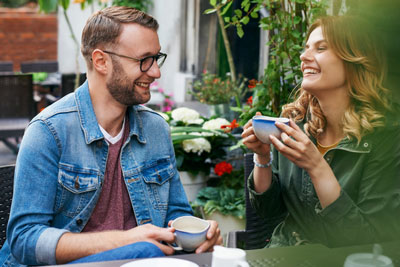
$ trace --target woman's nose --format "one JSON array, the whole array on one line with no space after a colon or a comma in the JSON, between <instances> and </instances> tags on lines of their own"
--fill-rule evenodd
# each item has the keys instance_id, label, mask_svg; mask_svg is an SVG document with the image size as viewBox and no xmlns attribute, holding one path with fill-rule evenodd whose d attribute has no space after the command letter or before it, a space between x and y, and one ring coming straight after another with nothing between
<instances>
[{"instance_id":1,"label":"woman's nose","mask_svg":"<svg viewBox=\"0 0 400 267\"><path fill-rule=\"evenodd\" d=\"M310 61L312 60L312 56L310 51L308 50L304 50L304 51L300 56L300 60L303 61Z\"/></svg>"}]
</instances>

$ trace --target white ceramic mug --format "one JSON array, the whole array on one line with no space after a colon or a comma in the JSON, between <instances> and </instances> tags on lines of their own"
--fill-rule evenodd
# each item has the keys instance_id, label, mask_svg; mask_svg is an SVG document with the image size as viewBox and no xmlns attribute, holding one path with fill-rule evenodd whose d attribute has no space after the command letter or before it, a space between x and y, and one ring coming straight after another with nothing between
<instances>
[{"instance_id":1,"label":"white ceramic mug","mask_svg":"<svg viewBox=\"0 0 400 267\"><path fill-rule=\"evenodd\" d=\"M289 119L287 118L277 117L279 118L273 117L258 115L257 115L252 118L252 124L254 132L256 136L260 141L264 143L269 144L271 143L268 135L272 135L279 139L280 139L281 131L276 127L275 122L280 122L289 125Z\"/></svg>"},{"instance_id":2,"label":"white ceramic mug","mask_svg":"<svg viewBox=\"0 0 400 267\"><path fill-rule=\"evenodd\" d=\"M249 267L249 265L246 260L246 253L244 250L236 248L228 248L220 246L216 245L218 246L214 246L214 250L212 254L212 262L211 266L214 267Z\"/></svg>"},{"instance_id":3,"label":"white ceramic mug","mask_svg":"<svg viewBox=\"0 0 400 267\"><path fill-rule=\"evenodd\" d=\"M177 218L172 222L171 227L175 228L176 244L180 247L172 247L176 250L182 250L189 252L193 251L203 243L206 239L206 235L210 225L208 221L192 216L183 216Z\"/></svg>"},{"instance_id":4,"label":"white ceramic mug","mask_svg":"<svg viewBox=\"0 0 400 267\"><path fill-rule=\"evenodd\" d=\"M386 256L382 255L375 255L371 253L356 253L354 254L350 254L346 259L344 265L344 267L374 267L378 266L385 267L392 267L394 266L391 259Z\"/></svg>"}]
</instances>

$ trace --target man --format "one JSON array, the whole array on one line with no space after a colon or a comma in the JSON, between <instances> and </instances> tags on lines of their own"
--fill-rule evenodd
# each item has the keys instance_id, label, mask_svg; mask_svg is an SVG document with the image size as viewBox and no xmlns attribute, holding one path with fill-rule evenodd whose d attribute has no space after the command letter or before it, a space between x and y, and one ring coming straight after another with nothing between
<instances>
[{"instance_id":1,"label":"man","mask_svg":"<svg viewBox=\"0 0 400 267\"><path fill-rule=\"evenodd\" d=\"M94 14L87 22L82 35L82 52L87 64L87 81L72 94L68 95L51 106L34 118L27 129L21 145L16 165L14 195L7 232L7 240L0 253L0 264L7 266L23 264L29 265L65 263L81 258L81 262L167 255L173 254L173 249L165 244L174 242L174 229L166 227L171 220L184 215L191 215L192 211L180 182L167 123L155 112L141 105L150 99L149 85L160 76L160 68L166 57L161 51L157 33L158 23L152 17L135 9L124 7L110 7ZM214 245L222 242L216 221L212 221L206 240L195 252L199 253L211 249Z\"/></svg>"}]
</instances>

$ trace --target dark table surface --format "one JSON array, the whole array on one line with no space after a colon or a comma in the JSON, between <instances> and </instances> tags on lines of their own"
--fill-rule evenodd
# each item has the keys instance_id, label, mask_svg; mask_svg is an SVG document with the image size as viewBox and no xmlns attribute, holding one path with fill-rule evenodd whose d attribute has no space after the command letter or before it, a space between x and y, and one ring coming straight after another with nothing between
<instances>
[{"instance_id":1,"label":"dark table surface","mask_svg":"<svg viewBox=\"0 0 400 267\"><path fill-rule=\"evenodd\" d=\"M248 264L253 267L262 266L285 267L299 266L304 267L330 267L343 266L345 260L348 255L355 253L372 253L373 244L370 245L354 246L350 247L334 248L331 249L321 245L306 245L294 247L278 248L268 248L253 250L246 250ZM191 261L197 264L201 267L211 267L212 252L200 254L191 254L167 256ZM382 244L383 254L391 258L393 262L394 266L400 266L400 241L395 241ZM93 263L78 264L68 265L72 267L92 267L96 266L103 267L117 267L134 260L122 260L120 261L99 262Z\"/></svg>"}]
</instances>

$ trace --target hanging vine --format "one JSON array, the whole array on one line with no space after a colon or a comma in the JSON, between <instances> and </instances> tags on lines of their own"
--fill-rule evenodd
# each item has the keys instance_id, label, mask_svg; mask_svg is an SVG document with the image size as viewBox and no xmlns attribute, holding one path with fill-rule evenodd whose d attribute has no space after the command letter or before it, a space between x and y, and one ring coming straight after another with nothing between
<instances>
[{"instance_id":1,"label":"hanging vine","mask_svg":"<svg viewBox=\"0 0 400 267\"><path fill-rule=\"evenodd\" d=\"M267 31L268 39L267 45L268 49L268 63L260 80L254 88L252 102L240 109L234 110L241 112L240 119L241 126L248 121L257 111L261 111L262 113L277 116L280 114L282 105L288 102L291 93L296 86L300 81L302 75L300 69L300 55L303 49L304 41L306 33L308 27L317 16L326 13L327 0L242 0L239 8L229 13L233 15L223 17L227 27L235 27L239 37L246 37L242 27L249 22L250 18L259 19L259 25L263 30ZM238 0L210 0L211 5L223 11L222 14L228 14L227 10L231 7L233 2ZM214 10L207 10L210 13Z\"/></svg>"}]
</instances>

